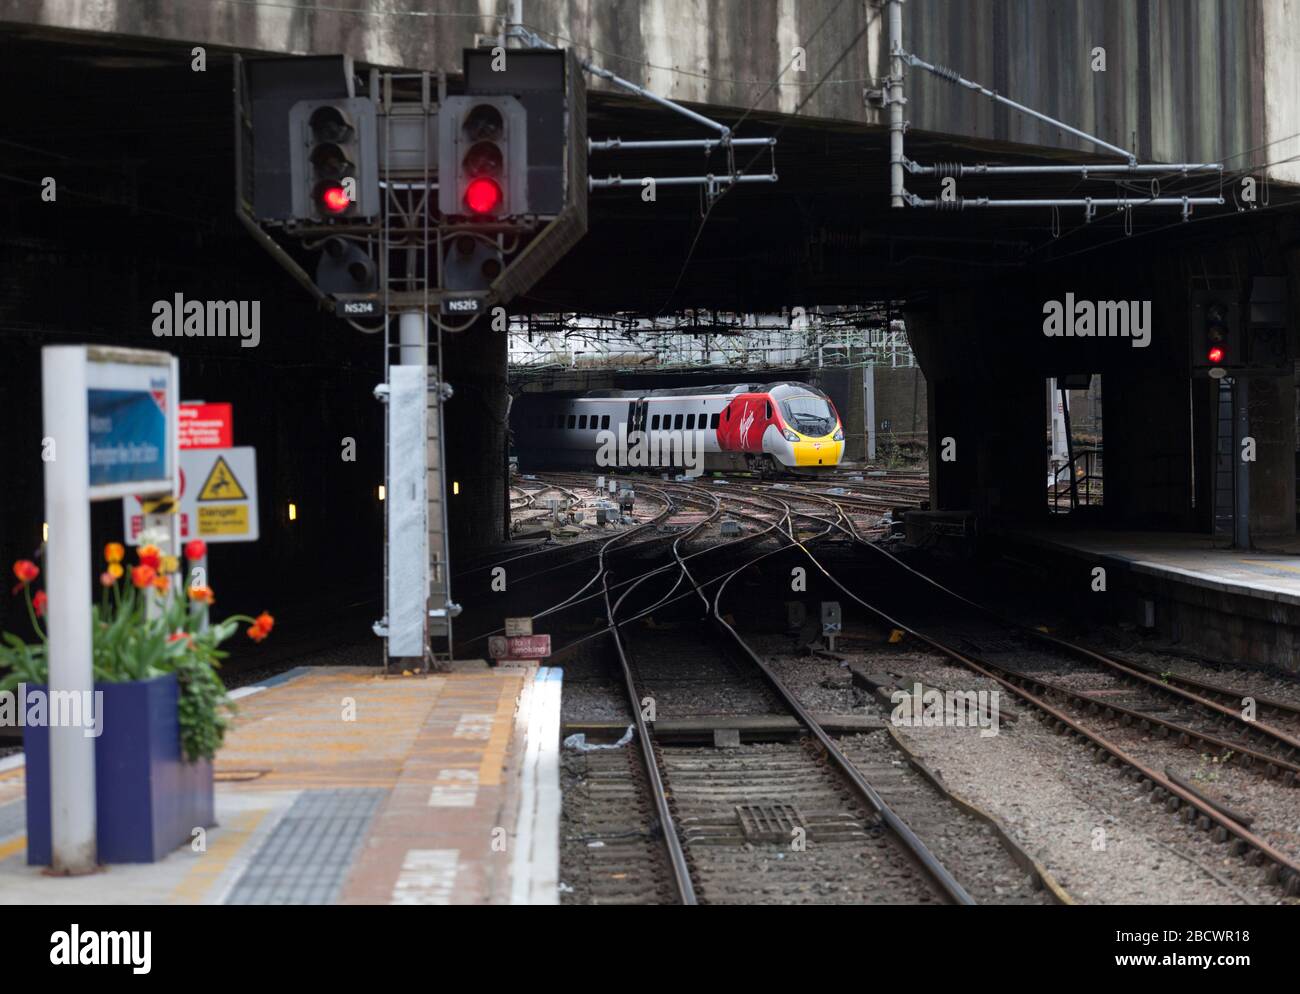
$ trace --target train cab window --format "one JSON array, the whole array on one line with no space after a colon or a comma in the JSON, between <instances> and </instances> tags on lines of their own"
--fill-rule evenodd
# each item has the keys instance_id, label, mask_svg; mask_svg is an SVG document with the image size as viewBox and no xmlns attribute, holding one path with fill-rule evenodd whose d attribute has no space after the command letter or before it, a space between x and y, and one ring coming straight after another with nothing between
<instances>
[{"instance_id":1,"label":"train cab window","mask_svg":"<svg viewBox=\"0 0 1300 994\"><path fill-rule=\"evenodd\" d=\"M651 422L651 430L658 430L660 426L660 415L652 415Z\"/></svg>"},{"instance_id":2,"label":"train cab window","mask_svg":"<svg viewBox=\"0 0 1300 994\"><path fill-rule=\"evenodd\" d=\"M724 410L725 417L729 422L730 418L730 406L728 405Z\"/></svg>"},{"instance_id":3,"label":"train cab window","mask_svg":"<svg viewBox=\"0 0 1300 994\"><path fill-rule=\"evenodd\" d=\"M681 429L683 425L683 414L677 414L674 418L674 429Z\"/></svg>"},{"instance_id":4,"label":"train cab window","mask_svg":"<svg viewBox=\"0 0 1300 994\"><path fill-rule=\"evenodd\" d=\"M720 422L720 414L716 412L712 414L709 426L714 429L718 429Z\"/></svg>"},{"instance_id":5,"label":"train cab window","mask_svg":"<svg viewBox=\"0 0 1300 994\"><path fill-rule=\"evenodd\" d=\"M765 403L765 419L771 420L772 416L772 410L770 400Z\"/></svg>"},{"instance_id":6,"label":"train cab window","mask_svg":"<svg viewBox=\"0 0 1300 994\"><path fill-rule=\"evenodd\" d=\"M608 429L610 426L610 415L603 415L601 418L601 423L600 427L603 429Z\"/></svg>"},{"instance_id":7,"label":"train cab window","mask_svg":"<svg viewBox=\"0 0 1300 994\"><path fill-rule=\"evenodd\" d=\"M576 415L571 414L567 416L567 428L572 429L576 427L577 420Z\"/></svg>"}]
</instances>

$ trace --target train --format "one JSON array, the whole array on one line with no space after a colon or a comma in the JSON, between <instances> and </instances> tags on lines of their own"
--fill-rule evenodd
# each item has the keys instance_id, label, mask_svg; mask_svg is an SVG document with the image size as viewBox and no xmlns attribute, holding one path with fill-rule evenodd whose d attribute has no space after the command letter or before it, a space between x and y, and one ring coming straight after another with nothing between
<instances>
[{"instance_id":1,"label":"train","mask_svg":"<svg viewBox=\"0 0 1300 994\"><path fill-rule=\"evenodd\" d=\"M763 476L818 474L838 466L845 451L843 425L831 399L819 389L795 381L764 384L743 383L667 389L594 391L574 396L527 394L516 397L510 419L515 453L521 470L549 469L683 471L692 476L709 471L751 472Z\"/></svg>"}]
</instances>

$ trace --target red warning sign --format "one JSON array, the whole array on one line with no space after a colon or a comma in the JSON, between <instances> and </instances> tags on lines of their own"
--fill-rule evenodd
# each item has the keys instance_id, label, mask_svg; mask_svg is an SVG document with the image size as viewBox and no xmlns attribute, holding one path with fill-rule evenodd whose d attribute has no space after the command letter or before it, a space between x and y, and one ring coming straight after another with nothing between
<instances>
[{"instance_id":1,"label":"red warning sign","mask_svg":"<svg viewBox=\"0 0 1300 994\"><path fill-rule=\"evenodd\" d=\"M189 449L227 448L233 447L233 416L231 403L181 403L179 407L179 446L182 450Z\"/></svg>"}]
</instances>

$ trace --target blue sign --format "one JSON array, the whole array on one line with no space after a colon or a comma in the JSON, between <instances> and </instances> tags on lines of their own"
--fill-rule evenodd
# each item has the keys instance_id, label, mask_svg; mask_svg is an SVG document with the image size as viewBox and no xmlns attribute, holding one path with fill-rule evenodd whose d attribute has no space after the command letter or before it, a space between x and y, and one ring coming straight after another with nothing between
<instances>
[{"instance_id":1,"label":"blue sign","mask_svg":"<svg viewBox=\"0 0 1300 994\"><path fill-rule=\"evenodd\" d=\"M168 478L165 396L166 379L162 379L162 389L156 391L132 389L88 389L90 486L164 480Z\"/></svg>"}]
</instances>

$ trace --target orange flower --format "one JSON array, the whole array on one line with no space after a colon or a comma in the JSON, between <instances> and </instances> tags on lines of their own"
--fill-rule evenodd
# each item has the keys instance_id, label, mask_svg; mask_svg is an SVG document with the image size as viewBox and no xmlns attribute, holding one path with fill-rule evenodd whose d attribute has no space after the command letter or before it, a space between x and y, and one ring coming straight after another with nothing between
<instances>
[{"instance_id":1,"label":"orange flower","mask_svg":"<svg viewBox=\"0 0 1300 994\"><path fill-rule=\"evenodd\" d=\"M201 585L194 585L188 588L188 596L193 601L211 605L215 600L213 591L209 587Z\"/></svg>"},{"instance_id":2,"label":"orange flower","mask_svg":"<svg viewBox=\"0 0 1300 994\"><path fill-rule=\"evenodd\" d=\"M124 569L120 562L112 562L108 564L107 571L107 575L111 576L114 581L119 578L124 574Z\"/></svg>"},{"instance_id":3,"label":"orange flower","mask_svg":"<svg viewBox=\"0 0 1300 994\"><path fill-rule=\"evenodd\" d=\"M106 571L100 574L99 580L102 586L106 587L111 587L116 583L116 578L113 573Z\"/></svg>"},{"instance_id":4,"label":"orange flower","mask_svg":"<svg viewBox=\"0 0 1300 994\"><path fill-rule=\"evenodd\" d=\"M140 565L131 569L131 581L136 588L143 589L153 583L156 574L154 568L147 565Z\"/></svg>"},{"instance_id":5,"label":"orange flower","mask_svg":"<svg viewBox=\"0 0 1300 994\"><path fill-rule=\"evenodd\" d=\"M31 560L19 560L14 563L13 571L22 586L36 579L39 576L40 570Z\"/></svg>"},{"instance_id":6,"label":"orange flower","mask_svg":"<svg viewBox=\"0 0 1300 994\"><path fill-rule=\"evenodd\" d=\"M139 551L138 556L140 565L151 568L152 570L157 571L161 564L161 552L157 546L152 545L142 546Z\"/></svg>"},{"instance_id":7,"label":"orange flower","mask_svg":"<svg viewBox=\"0 0 1300 994\"><path fill-rule=\"evenodd\" d=\"M169 642L175 642L183 639L188 641L192 641L192 636L188 633L181 631L177 631L170 635L168 639Z\"/></svg>"},{"instance_id":8,"label":"orange flower","mask_svg":"<svg viewBox=\"0 0 1300 994\"><path fill-rule=\"evenodd\" d=\"M106 544L104 551L104 556L107 563L121 563L125 553L124 545L114 542Z\"/></svg>"},{"instance_id":9,"label":"orange flower","mask_svg":"<svg viewBox=\"0 0 1300 994\"><path fill-rule=\"evenodd\" d=\"M249 638L255 642L259 643L267 637L268 631L256 625L249 627L246 632Z\"/></svg>"},{"instance_id":10,"label":"orange flower","mask_svg":"<svg viewBox=\"0 0 1300 994\"><path fill-rule=\"evenodd\" d=\"M33 607L35 614L39 617L44 617L48 598L46 592L42 590L35 593L33 600Z\"/></svg>"},{"instance_id":11,"label":"orange flower","mask_svg":"<svg viewBox=\"0 0 1300 994\"><path fill-rule=\"evenodd\" d=\"M255 625L263 630L266 634L270 633L274 625L274 618L268 612L262 612L255 620Z\"/></svg>"},{"instance_id":12,"label":"orange flower","mask_svg":"<svg viewBox=\"0 0 1300 994\"><path fill-rule=\"evenodd\" d=\"M152 581L154 588L161 593L165 593L169 590L170 578L164 574L157 574Z\"/></svg>"}]
</instances>

